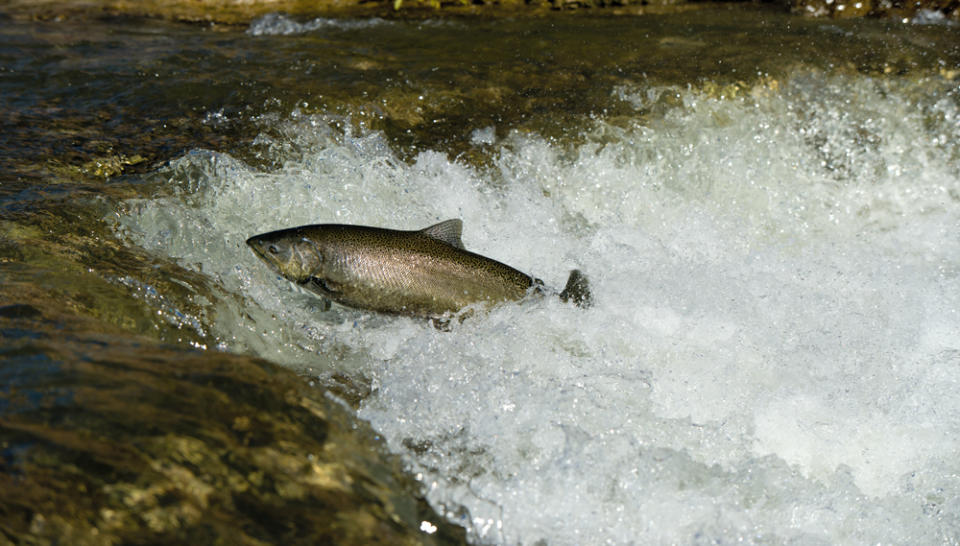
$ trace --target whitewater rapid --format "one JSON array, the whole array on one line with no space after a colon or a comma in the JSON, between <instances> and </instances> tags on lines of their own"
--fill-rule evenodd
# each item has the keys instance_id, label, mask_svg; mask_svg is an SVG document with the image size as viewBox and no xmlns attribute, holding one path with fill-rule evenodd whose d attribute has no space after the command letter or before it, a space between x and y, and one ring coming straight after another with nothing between
<instances>
[{"instance_id":1,"label":"whitewater rapid","mask_svg":"<svg viewBox=\"0 0 960 546\"><path fill-rule=\"evenodd\" d=\"M611 91L637 109L634 118L596 119L589 130L566 141L515 131L500 139L493 127L476 127L473 141L491 160L478 167L431 149L405 162L381 133L351 129L342 119L294 111L256 141L280 168L262 171L221 152L195 149L147 178L164 189L154 198L127 201L116 228L129 241L211 277L224 292L202 320L219 349L255 353L312 375L343 373L370 383L372 390L358 411L407 462L437 509L467 527L473 542L504 544L796 543L803 544L956 543L960 530L960 154L960 111L956 85L948 81L910 81L808 72L780 82L762 82L733 98L688 88L624 86ZM441 331L422 321L339 308L322 314L315 300L269 272L242 243L252 234L303 224L335 221L414 230L448 218L462 218L466 247L560 286L571 268L582 268L591 279L596 305L586 311L549 299L506 305Z\"/></svg>"}]
</instances>

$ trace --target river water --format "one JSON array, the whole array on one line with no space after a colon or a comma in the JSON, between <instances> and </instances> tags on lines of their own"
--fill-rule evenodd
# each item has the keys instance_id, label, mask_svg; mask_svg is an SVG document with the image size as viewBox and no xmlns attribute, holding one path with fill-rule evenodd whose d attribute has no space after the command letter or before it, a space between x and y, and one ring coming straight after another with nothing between
<instances>
[{"instance_id":1,"label":"river water","mask_svg":"<svg viewBox=\"0 0 960 546\"><path fill-rule=\"evenodd\" d=\"M354 408L405 461L435 508L483 544L780 543L810 544L959 543L960 517L960 28L939 21L813 21L756 9L625 18L573 16L502 20L295 20L274 14L245 28L212 28L139 20L33 23L0 21L4 134L0 139L3 302L61 307L132 336L148 336L188 351L226 351L270 359L321 383L346 376L358 391ZM424 321L339 308L323 313L317 300L269 272L242 243L252 234L302 224L334 221L415 230L449 218L463 218L465 246L559 286L575 266L589 276L596 304L586 311L549 299L506 305L439 330Z\"/></svg>"}]
</instances>

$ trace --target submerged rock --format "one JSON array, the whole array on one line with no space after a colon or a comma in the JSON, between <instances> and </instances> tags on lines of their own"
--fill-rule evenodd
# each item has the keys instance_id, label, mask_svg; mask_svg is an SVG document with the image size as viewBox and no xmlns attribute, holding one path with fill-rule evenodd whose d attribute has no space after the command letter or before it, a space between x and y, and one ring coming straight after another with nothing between
<instances>
[{"instance_id":1,"label":"submerged rock","mask_svg":"<svg viewBox=\"0 0 960 546\"><path fill-rule=\"evenodd\" d=\"M94 333L35 305L8 302L0 310L0 536L15 543L119 544L124 543L239 544L463 544L464 530L445 521L420 498L416 481L406 476L396 458L386 455L370 429L332 398L289 371L262 360L212 352L198 352L121 335Z\"/></svg>"}]
</instances>

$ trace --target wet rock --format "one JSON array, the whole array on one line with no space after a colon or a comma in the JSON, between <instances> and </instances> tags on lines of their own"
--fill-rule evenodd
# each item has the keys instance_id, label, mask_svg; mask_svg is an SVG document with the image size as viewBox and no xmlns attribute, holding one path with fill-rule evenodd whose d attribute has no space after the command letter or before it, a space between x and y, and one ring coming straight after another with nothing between
<instances>
[{"instance_id":1,"label":"wet rock","mask_svg":"<svg viewBox=\"0 0 960 546\"><path fill-rule=\"evenodd\" d=\"M514 16L520 14L540 15L548 11L595 10L620 14L669 13L698 9L719 3L744 5L744 2L705 2L698 0L353 0L349 1L337 0L8 0L5 11L14 17L58 21L84 17L122 16L149 17L209 24L213 26L247 24L252 20L273 13L281 12L298 17L332 16L337 17L396 16L418 18L434 17L439 14L499 16Z\"/></svg>"},{"instance_id":2,"label":"wet rock","mask_svg":"<svg viewBox=\"0 0 960 546\"><path fill-rule=\"evenodd\" d=\"M706 2L691 0L358 0L351 1L333 0L310 1L304 0L115 0L108 1L69 0L9 0L5 13L19 18L55 20L94 16L124 16L155 17L174 20L228 25L247 24L254 19L272 13L281 12L304 17L329 16L388 16L433 17L440 13L514 16L520 13L537 14L546 11L574 11L586 9L617 14L669 13L698 9L714 4L743 5L737 2ZM917 0L910 2L891 0L776 0L769 2L803 15L836 17L887 16L910 18L918 13L937 12L956 20L960 15L958 0Z\"/></svg>"},{"instance_id":3,"label":"wet rock","mask_svg":"<svg viewBox=\"0 0 960 546\"><path fill-rule=\"evenodd\" d=\"M16 544L124 544L135 543L222 544L433 544L464 543L463 530L444 521L419 496L417 483L405 475L396 459L386 455L368 427L352 418L352 413L293 373L261 360L212 352L196 352L127 336L89 331L81 319L58 316L55 310L11 301L0 308L0 536Z\"/></svg>"}]
</instances>

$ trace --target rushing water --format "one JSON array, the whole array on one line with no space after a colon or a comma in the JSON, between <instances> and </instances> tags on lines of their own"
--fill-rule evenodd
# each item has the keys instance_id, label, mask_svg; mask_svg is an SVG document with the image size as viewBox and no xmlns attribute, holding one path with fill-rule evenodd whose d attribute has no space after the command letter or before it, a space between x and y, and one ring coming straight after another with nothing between
<instances>
[{"instance_id":1,"label":"rushing water","mask_svg":"<svg viewBox=\"0 0 960 546\"><path fill-rule=\"evenodd\" d=\"M960 31L949 25L806 21L772 13L713 13L635 19L580 18L502 21L297 21L271 15L242 33L133 22L111 26L106 39L89 30L42 25L4 29L19 57L2 79L10 118L57 118L59 133L22 124L1 150L12 167L3 192L6 277L39 292L55 288L100 320L182 345L262 356L323 380L338 374L370 388L356 409L408 463L436 509L467 528L473 542L502 544L745 543L958 543L960 531ZM504 306L441 331L422 321L340 308L321 313L318 302L268 271L242 243L251 234L305 223L336 222L414 229L448 218L463 218L465 246L560 286L570 268L582 268L591 279L596 305L586 311L549 299ZM62 132L91 120L113 148L74 141L81 158L144 156L121 176L102 181L88 169L56 170L52 158L71 139ZM53 283L58 259L84 278ZM48 218L79 218L82 228L55 227ZM64 80L87 94L63 92Z\"/></svg>"}]
</instances>

